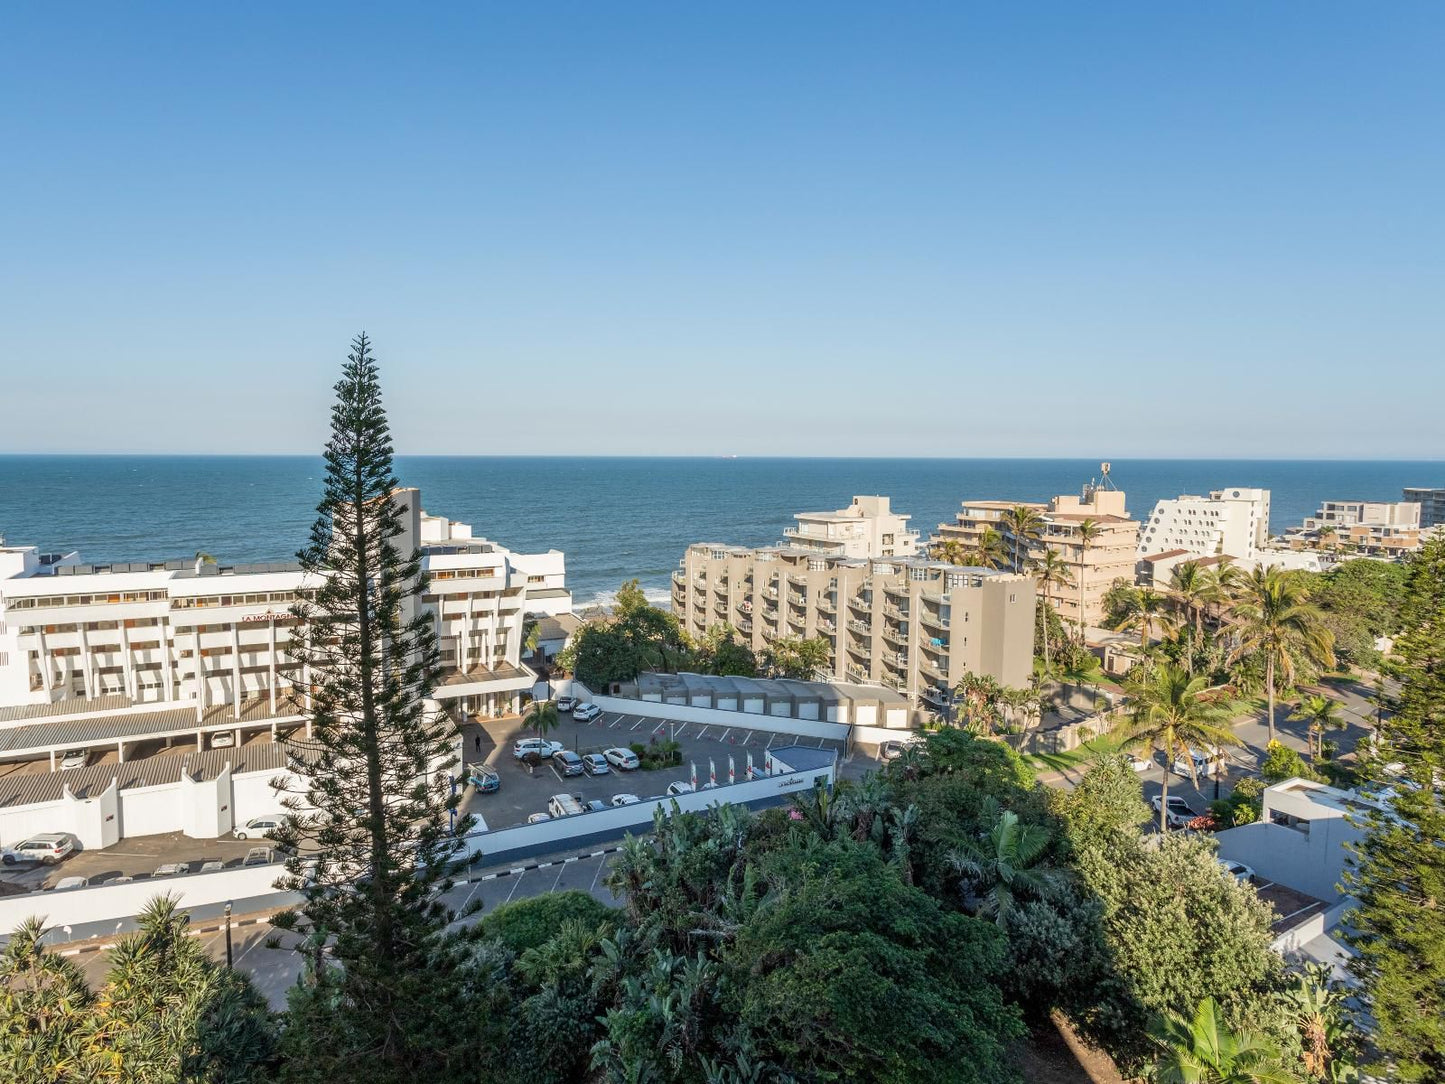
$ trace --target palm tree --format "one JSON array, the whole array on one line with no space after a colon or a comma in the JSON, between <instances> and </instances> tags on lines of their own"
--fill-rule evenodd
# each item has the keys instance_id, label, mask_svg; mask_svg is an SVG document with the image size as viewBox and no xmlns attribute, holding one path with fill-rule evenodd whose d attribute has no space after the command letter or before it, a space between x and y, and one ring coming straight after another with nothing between
<instances>
[{"instance_id":1,"label":"palm tree","mask_svg":"<svg viewBox=\"0 0 1445 1084\"><path fill-rule=\"evenodd\" d=\"M1073 577L1066 562L1055 548L1047 547L1040 558L1034 562L1033 573L1041 592L1041 606L1047 608L1051 603L1050 596L1054 588L1067 586L1073 583ZM1052 667L1050 657L1049 616L1046 609L1042 609L1040 614L1043 625L1043 651L1045 671L1051 673Z\"/></svg>"},{"instance_id":2,"label":"palm tree","mask_svg":"<svg viewBox=\"0 0 1445 1084\"><path fill-rule=\"evenodd\" d=\"M1302 1044L1301 1056L1309 1079L1339 1081L1358 1079L1358 1073L1351 1061L1352 1034L1348 1022L1349 1010L1347 989L1331 980L1330 968L1323 964L1306 965L1303 973L1294 976L1294 985L1284 993L1283 999L1292 1016Z\"/></svg>"},{"instance_id":3,"label":"palm tree","mask_svg":"<svg viewBox=\"0 0 1445 1084\"><path fill-rule=\"evenodd\" d=\"M1222 1022L1220 1009L1213 998L1206 998L1198 1005L1192 1020L1171 1013L1156 1022L1150 1030L1163 1049L1155 1067L1154 1079L1161 1084L1298 1084L1298 1078L1283 1066L1281 1051L1267 1040L1251 1033L1232 1031Z\"/></svg>"},{"instance_id":4,"label":"palm tree","mask_svg":"<svg viewBox=\"0 0 1445 1084\"><path fill-rule=\"evenodd\" d=\"M968 549L960 540L951 538L933 540L930 545L929 552L933 559L960 566L966 564L968 559Z\"/></svg>"},{"instance_id":5,"label":"palm tree","mask_svg":"<svg viewBox=\"0 0 1445 1084\"><path fill-rule=\"evenodd\" d=\"M1122 732L1127 747L1144 749L1145 757L1152 758L1156 749L1163 752L1166 766L1177 756L1182 757L1189 769L1192 784L1198 787L1192 754L1194 749L1242 744L1224 723L1228 710L1205 695L1214 691L1208 688L1204 676L1192 677L1182 668L1166 662L1144 681L1130 683L1131 712ZM1165 770L1160 801L1160 830L1167 831L1167 799L1170 772Z\"/></svg>"},{"instance_id":6,"label":"palm tree","mask_svg":"<svg viewBox=\"0 0 1445 1084\"><path fill-rule=\"evenodd\" d=\"M531 725L539 737L545 738L547 733L557 728L560 724L560 718L556 703L552 701L534 702L528 718Z\"/></svg>"},{"instance_id":7,"label":"palm tree","mask_svg":"<svg viewBox=\"0 0 1445 1084\"><path fill-rule=\"evenodd\" d=\"M201 564L209 564L213 565L217 563L216 558L208 552L199 550L195 552L194 560Z\"/></svg>"},{"instance_id":8,"label":"palm tree","mask_svg":"<svg viewBox=\"0 0 1445 1084\"><path fill-rule=\"evenodd\" d=\"M1342 704L1332 698L1316 694L1302 698L1296 709L1288 718L1295 721L1306 721L1308 725L1308 747L1313 765L1322 751L1323 734L1326 729L1343 729L1348 722L1340 716Z\"/></svg>"},{"instance_id":9,"label":"palm tree","mask_svg":"<svg viewBox=\"0 0 1445 1084\"><path fill-rule=\"evenodd\" d=\"M991 796L984 801L983 816L993 825L980 841L967 840L962 847L948 855L949 866L961 876L967 897L965 905L976 915L994 920L999 926L1003 926L1021 898L1037 898L1049 896L1062 885L1066 875L1059 869L1036 867L1052 840L1049 831L1040 825L1021 825L1016 812L1001 809L996 799Z\"/></svg>"},{"instance_id":10,"label":"palm tree","mask_svg":"<svg viewBox=\"0 0 1445 1084\"><path fill-rule=\"evenodd\" d=\"M1000 533L991 527L985 527L980 533L973 545L967 552L965 563L991 569L1001 568L1006 562L1007 556L1004 539Z\"/></svg>"},{"instance_id":11,"label":"palm tree","mask_svg":"<svg viewBox=\"0 0 1445 1084\"><path fill-rule=\"evenodd\" d=\"M1045 521L1038 510L1027 505L1020 504L1004 511L1000 517L1000 523L1012 537L1013 562L1012 566L1015 571L1022 571L1033 546L1041 539Z\"/></svg>"},{"instance_id":12,"label":"palm tree","mask_svg":"<svg viewBox=\"0 0 1445 1084\"><path fill-rule=\"evenodd\" d=\"M1167 595L1190 630L1191 637L1187 659L1187 667L1192 674L1194 662L1194 655L1203 636L1203 614L1213 595L1209 579L1197 561L1184 561L1172 569Z\"/></svg>"},{"instance_id":13,"label":"palm tree","mask_svg":"<svg viewBox=\"0 0 1445 1084\"><path fill-rule=\"evenodd\" d=\"M1275 740L1275 703L1277 678L1291 683L1300 664L1308 662L1321 666L1334 665L1333 633L1323 625L1321 611L1308 600L1308 589L1298 573L1272 567L1254 569L1242 582L1231 620L1238 642L1230 661L1237 662L1247 656L1257 654L1264 657L1268 717L1268 740Z\"/></svg>"},{"instance_id":14,"label":"palm tree","mask_svg":"<svg viewBox=\"0 0 1445 1084\"><path fill-rule=\"evenodd\" d=\"M1244 576L1241 570L1226 557L1204 573L1204 590L1206 603L1217 620L1225 614L1233 603L1240 590Z\"/></svg>"},{"instance_id":15,"label":"palm tree","mask_svg":"<svg viewBox=\"0 0 1445 1084\"><path fill-rule=\"evenodd\" d=\"M1115 631L1139 629L1141 653L1147 658L1150 640L1154 632L1168 626L1168 601L1165 596L1148 588L1135 587L1127 589L1126 604L1123 614L1111 624Z\"/></svg>"},{"instance_id":16,"label":"palm tree","mask_svg":"<svg viewBox=\"0 0 1445 1084\"><path fill-rule=\"evenodd\" d=\"M26 919L14 932L0 957L0 1018L3 1022L4 1043L0 1043L0 1080L80 1081L88 1078L86 1034L94 1000L81 970L72 959L47 950L42 940L47 931L39 918Z\"/></svg>"},{"instance_id":17,"label":"palm tree","mask_svg":"<svg viewBox=\"0 0 1445 1084\"><path fill-rule=\"evenodd\" d=\"M1075 535L1078 540L1080 549L1080 572L1078 576L1079 602L1078 624L1079 640L1081 645L1085 642L1084 623L1085 593L1085 576L1087 552L1090 544L1098 538L1102 532L1102 528L1098 522L1091 518L1086 518L1079 523L1075 529Z\"/></svg>"},{"instance_id":18,"label":"palm tree","mask_svg":"<svg viewBox=\"0 0 1445 1084\"><path fill-rule=\"evenodd\" d=\"M1319 528L1317 532L1317 544L1318 548L1333 551L1337 544L1338 532L1336 528L1332 526L1326 525Z\"/></svg>"},{"instance_id":19,"label":"palm tree","mask_svg":"<svg viewBox=\"0 0 1445 1084\"><path fill-rule=\"evenodd\" d=\"M954 695L958 703L958 714L961 722L970 728L979 730L985 734L991 733L993 724L998 719L998 703L1005 689L990 675L979 675L967 670L954 688Z\"/></svg>"}]
</instances>

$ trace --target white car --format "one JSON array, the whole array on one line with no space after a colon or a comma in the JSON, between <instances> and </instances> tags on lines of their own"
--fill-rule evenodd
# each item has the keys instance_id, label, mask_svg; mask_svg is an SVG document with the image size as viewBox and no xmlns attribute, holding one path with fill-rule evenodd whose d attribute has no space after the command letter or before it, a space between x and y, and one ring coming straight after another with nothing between
<instances>
[{"instance_id":1,"label":"white car","mask_svg":"<svg viewBox=\"0 0 1445 1084\"><path fill-rule=\"evenodd\" d=\"M619 747L605 749L603 755L608 763L620 770L628 771L637 769L640 765L639 758L631 750Z\"/></svg>"},{"instance_id":2,"label":"white car","mask_svg":"<svg viewBox=\"0 0 1445 1084\"><path fill-rule=\"evenodd\" d=\"M611 806L618 807L634 804L638 804L641 800L637 795L629 793L615 794L611 799Z\"/></svg>"},{"instance_id":3,"label":"white car","mask_svg":"<svg viewBox=\"0 0 1445 1084\"><path fill-rule=\"evenodd\" d=\"M560 742L547 740L539 738L523 738L514 742L513 754L515 759L520 760L530 752L534 752L543 759L550 759L557 751L561 751L566 747Z\"/></svg>"},{"instance_id":4,"label":"white car","mask_svg":"<svg viewBox=\"0 0 1445 1084\"><path fill-rule=\"evenodd\" d=\"M602 709L594 704L583 704L576 707L573 712L573 719L579 722L589 722L602 714Z\"/></svg>"},{"instance_id":5,"label":"white car","mask_svg":"<svg viewBox=\"0 0 1445 1084\"><path fill-rule=\"evenodd\" d=\"M527 824L534 824L549 821L553 819L549 813L543 812L530 814L527 819Z\"/></svg>"},{"instance_id":6,"label":"white car","mask_svg":"<svg viewBox=\"0 0 1445 1084\"><path fill-rule=\"evenodd\" d=\"M198 872L203 873L219 872L225 869L223 860L208 860L203 862Z\"/></svg>"},{"instance_id":7,"label":"white car","mask_svg":"<svg viewBox=\"0 0 1445 1084\"><path fill-rule=\"evenodd\" d=\"M210 740L210 747L213 749L230 748L236 745L234 732L221 732L213 735Z\"/></svg>"},{"instance_id":8,"label":"white car","mask_svg":"<svg viewBox=\"0 0 1445 1084\"><path fill-rule=\"evenodd\" d=\"M85 887L90 883L87 877L80 876L73 876L60 879L54 886L54 891L63 891Z\"/></svg>"},{"instance_id":9,"label":"white car","mask_svg":"<svg viewBox=\"0 0 1445 1084\"><path fill-rule=\"evenodd\" d=\"M1255 871L1248 865L1235 861L1222 859L1216 859L1224 871L1242 885L1248 885L1255 877Z\"/></svg>"},{"instance_id":10,"label":"white car","mask_svg":"<svg viewBox=\"0 0 1445 1084\"><path fill-rule=\"evenodd\" d=\"M244 840L254 837L265 837L282 825L282 819L278 816L264 816L251 819L232 833L237 840Z\"/></svg>"},{"instance_id":11,"label":"white car","mask_svg":"<svg viewBox=\"0 0 1445 1084\"><path fill-rule=\"evenodd\" d=\"M1165 813L1165 821L1167 826L1177 828L1187 827L1190 822L1196 819L1198 815L1187 803L1184 799L1176 795L1169 795L1167 803L1168 807ZM1151 805L1156 813L1160 811L1161 801L1160 796L1156 795L1151 798Z\"/></svg>"},{"instance_id":12,"label":"white car","mask_svg":"<svg viewBox=\"0 0 1445 1084\"><path fill-rule=\"evenodd\" d=\"M61 770L67 770L85 767L88 762L89 756L89 750L71 750L64 753L60 764Z\"/></svg>"},{"instance_id":13,"label":"white car","mask_svg":"<svg viewBox=\"0 0 1445 1084\"><path fill-rule=\"evenodd\" d=\"M678 796L683 794L694 793L695 789L689 782L671 782L666 789L667 796Z\"/></svg>"},{"instance_id":14,"label":"white car","mask_svg":"<svg viewBox=\"0 0 1445 1084\"><path fill-rule=\"evenodd\" d=\"M76 849L74 839L67 833L50 833L30 837L8 849L3 858L5 865L11 865L18 861L34 861L49 865L56 865Z\"/></svg>"},{"instance_id":15,"label":"white car","mask_svg":"<svg viewBox=\"0 0 1445 1084\"><path fill-rule=\"evenodd\" d=\"M1193 761L1194 773L1197 778L1209 778L1223 771L1223 758L1218 750L1206 750L1202 752L1189 750L1189 758ZM1187 778L1191 775L1189 763L1181 753L1172 760L1171 769L1174 774Z\"/></svg>"},{"instance_id":16,"label":"white car","mask_svg":"<svg viewBox=\"0 0 1445 1084\"><path fill-rule=\"evenodd\" d=\"M1140 773L1151 770L1155 767L1154 761L1130 754L1128 758L1129 767L1136 773Z\"/></svg>"},{"instance_id":17,"label":"white car","mask_svg":"<svg viewBox=\"0 0 1445 1084\"><path fill-rule=\"evenodd\" d=\"M572 696L563 696L558 698L556 705L558 711L568 713L572 712L577 705L577 699Z\"/></svg>"}]
</instances>

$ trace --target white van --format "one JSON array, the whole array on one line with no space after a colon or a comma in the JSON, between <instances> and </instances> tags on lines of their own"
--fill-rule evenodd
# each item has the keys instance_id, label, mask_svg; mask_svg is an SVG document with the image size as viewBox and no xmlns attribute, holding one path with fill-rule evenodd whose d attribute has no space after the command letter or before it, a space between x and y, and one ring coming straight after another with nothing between
<instances>
[{"instance_id":1,"label":"white van","mask_svg":"<svg viewBox=\"0 0 1445 1084\"><path fill-rule=\"evenodd\" d=\"M567 794L559 794L551 797L548 803L548 812L555 819L583 813L583 808L574 796Z\"/></svg>"},{"instance_id":2,"label":"white van","mask_svg":"<svg viewBox=\"0 0 1445 1084\"><path fill-rule=\"evenodd\" d=\"M1209 749L1202 751L1190 749L1188 761L1183 754L1176 754L1171 766L1172 772L1187 779L1190 775L1189 760L1193 761L1195 777L1200 778L1211 778L1224 770L1223 757L1219 750Z\"/></svg>"}]
</instances>

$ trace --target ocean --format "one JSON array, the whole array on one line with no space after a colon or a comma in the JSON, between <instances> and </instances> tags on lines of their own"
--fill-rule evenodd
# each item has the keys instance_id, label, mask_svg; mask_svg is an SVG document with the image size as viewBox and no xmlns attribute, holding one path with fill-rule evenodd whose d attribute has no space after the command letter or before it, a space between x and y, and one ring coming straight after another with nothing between
<instances>
[{"instance_id":1,"label":"ocean","mask_svg":"<svg viewBox=\"0 0 1445 1084\"><path fill-rule=\"evenodd\" d=\"M397 472L403 484L420 487L427 511L472 524L475 532L522 553L556 548L566 553L568 581L578 605L607 601L624 580L637 576L655 601L668 599L668 577L688 544L704 540L754 546L776 542L796 511L843 508L855 494L885 494L926 538L940 522L950 521L963 498L1038 500L1078 490L1101 472L1097 461L1026 459L824 459L533 457L398 457ZM314 457L163 456L10 456L0 456L0 533L10 545L36 545L46 552L78 549L86 561L156 560L210 552L223 562L289 561L306 537L320 493L322 463ZM1445 462L1121 460L1112 462L1111 481L1126 492L1131 513L1143 519L1159 498L1234 486L1265 487L1272 491L1272 531L1298 523L1326 499L1399 500L1403 486L1445 486Z\"/></svg>"}]
</instances>

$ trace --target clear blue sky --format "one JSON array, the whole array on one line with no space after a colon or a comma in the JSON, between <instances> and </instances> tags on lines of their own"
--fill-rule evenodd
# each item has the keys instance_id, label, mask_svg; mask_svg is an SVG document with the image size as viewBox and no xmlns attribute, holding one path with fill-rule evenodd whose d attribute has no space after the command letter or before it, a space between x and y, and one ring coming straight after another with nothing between
<instances>
[{"instance_id":1,"label":"clear blue sky","mask_svg":"<svg viewBox=\"0 0 1445 1084\"><path fill-rule=\"evenodd\" d=\"M526 453L1437 457L1445 454L1445 3L1053 4L8 4L0 15L0 451L307 452L322 445L330 387L353 332L365 327L378 345L398 447L409 453Z\"/></svg>"}]
</instances>

